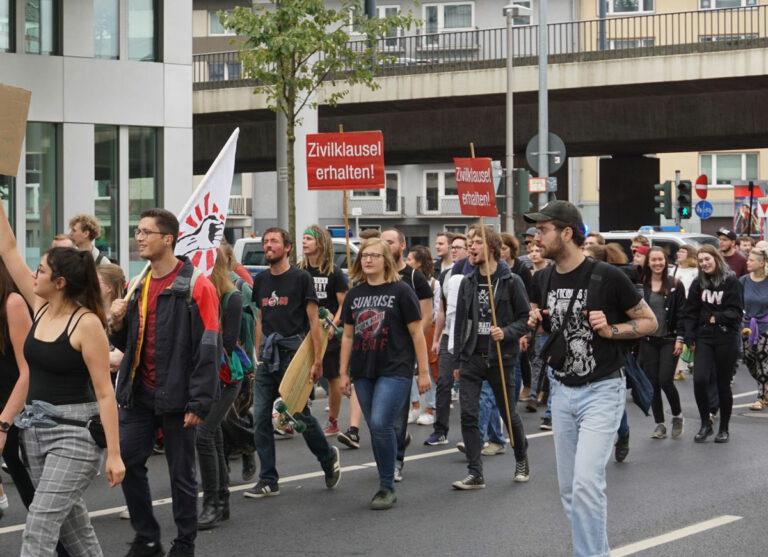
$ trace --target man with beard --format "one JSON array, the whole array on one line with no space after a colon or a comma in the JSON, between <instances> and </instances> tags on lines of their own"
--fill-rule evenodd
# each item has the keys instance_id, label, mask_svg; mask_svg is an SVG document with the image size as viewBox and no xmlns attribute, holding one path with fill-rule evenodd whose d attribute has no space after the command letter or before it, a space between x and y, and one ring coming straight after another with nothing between
<instances>
[{"instance_id":1,"label":"man with beard","mask_svg":"<svg viewBox=\"0 0 768 557\"><path fill-rule=\"evenodd\" d=\"M291 266L288 259L292 244L287 231L279 228L269 228L263 234L262 241L269 270L261 273L254 279L253 300L258 306L255 343L258 363L254 384L254 425L256 449L261 463L259 480L254 487L243 494L250 499L279 495L278 474L275 464L275 445L271 416L274 402L279 395L279 385L291 360L308 332L312 340L315 357L311 370L312 381L317 381L323 374L321 349L322 330L319 319L318 301L312 276L306 271ZM298 416L306 425L303 437L309 448L319 461L324 472L326 487L334 488L340 480L340 460L338 448L330 446L320 425L305 406Z\"/></svg>"},{"instance_id":2,"label":"man with beard","mask_svg":"<svg viewBox=\"0 0 768 557\"><path fill-rule=\"evenodd\" d=\"M464 277L460 284L454 323L454 348L456 359L460 361L460 392L462 436L464 441L469 473L465 478L452 484L455 489L472 490L485 488L481 458L483 435L478 426L481 390L484 380L489 383L510 435L513 439L516 464L514 478L515 482L527 482L530 476L526 440L521 419L515 411L516 396L511 371L519 355L518 346L520 337L527 333L526 324L529 306L524 284L519 276L512 274L507 266L498 265L501 248L501 237L491 228L486 226L484 244L482 235L476 232L471 241L469 258L474 268L473 272ZM502 362L498 361L495 343L501 344ZM491 307L495 307L496 326L492 318ZM494 284L492 293L488 283ZM492 306L491 293L496 304ZM502 387L502 372L505 376Z\"/></svg>"},{"instance_id":3,"label":"man with beard","mask_svg":"<svg viewBox=\"0 0 768 557\"><path fill-rule=\"evenodd\" d=\"M406 245L404 233L396 229L388 229L381 233L381 239L388 244L402 281L409 285L415 291L420 304L422 328L425 333L430 329L432 320L432 304L433 292L423 274L407 265L403 256ZM398 443L395 474L395 481L402 481L402 473L405 449L410 440L406 432L410 405L410 400L404 407L396 426L396 432Z\"/></svg>"},{"instance_id":4,"label":"man with beard","mask_svg":"<svg viewBox=\"0 0 768 557\"><path fill-rule=\"evenodd\" d=\"M541 352L553 373L552 414L558 477L562 504L572 526L573 556L609 556L605 470L625 405L626 387L623 371L625 356L620 340L634 339L653 333L658 326L654 314L623 272L610 265L585 258L581 248L584 241L584 225L578 209L567 201L552 201L538 212L525 214L526 221L537 224L537 245L543 247L543 255L556 263L534 277L532 304L528 325L533 329L541 323L551 337Z\"/></svg>"}]
</instances>

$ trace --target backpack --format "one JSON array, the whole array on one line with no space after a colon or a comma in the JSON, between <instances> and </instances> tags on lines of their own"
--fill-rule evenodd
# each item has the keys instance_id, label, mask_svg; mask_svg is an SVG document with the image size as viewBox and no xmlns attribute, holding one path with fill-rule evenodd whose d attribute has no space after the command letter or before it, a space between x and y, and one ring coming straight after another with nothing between
<instances>
[{"instance_id":1,"label":"backpack","mask_svg":"<svg viewBox=\"0 0 768 557\"><path fill-rule=\"evenodd\" d=\"M257 306L252 302L252 290L245 280L238 276L232 276L235 285L241 295L243 308L241 320L240 331L238 339L240 345L248 356L253 359L255 347L255 327L258 310ZM227 303L231 293L227 293L222 300L222 307Z\"/></svg>"}]
</instances>

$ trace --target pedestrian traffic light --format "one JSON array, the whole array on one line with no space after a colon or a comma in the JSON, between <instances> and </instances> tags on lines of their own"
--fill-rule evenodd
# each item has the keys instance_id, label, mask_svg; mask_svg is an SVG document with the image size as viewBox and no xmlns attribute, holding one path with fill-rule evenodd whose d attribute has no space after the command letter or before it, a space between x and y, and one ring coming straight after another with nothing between
<instances>
[{"instance_id":1,"label":"pedestrian traffic light","mask_svg":"<svg viewBox=\"0 0 768 557\"><path fill-rule=\"evenodd\" d=\"M678 213L680 219L689 219L692 215L692 183L688 180L681 180L677 186L677 191Z\"/></svg>"},{"instance_id":2,"label":"pedestrian traffic light","mask_svg":"<svg viewBox=\"0 0 768 557\"><path fill-rule=\"evenodd\" d=\"M659 193L653 197L656 203L656 206L654 212L668 219L672 219L672 197L671 193L672 181L666 181L661 184L654 184L654 190Z\"/></svg>"}]
</instances>

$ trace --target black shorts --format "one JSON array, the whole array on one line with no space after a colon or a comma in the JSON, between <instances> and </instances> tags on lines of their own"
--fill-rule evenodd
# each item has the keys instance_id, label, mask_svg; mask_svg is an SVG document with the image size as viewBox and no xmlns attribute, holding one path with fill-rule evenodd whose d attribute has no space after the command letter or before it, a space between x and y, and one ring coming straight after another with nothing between
<instances>
[{"instance_id":1,"label":"black shorts","mask_svg":"<svg viewBox=\"0 0 768 557\"><path fill-rule=\"evenodd\" d=\"M334 338L329 341L323 360L323 376L327 379L336 379L340 377L339 369L340 367L340 341Z\"/></svg>"}]
</instances>

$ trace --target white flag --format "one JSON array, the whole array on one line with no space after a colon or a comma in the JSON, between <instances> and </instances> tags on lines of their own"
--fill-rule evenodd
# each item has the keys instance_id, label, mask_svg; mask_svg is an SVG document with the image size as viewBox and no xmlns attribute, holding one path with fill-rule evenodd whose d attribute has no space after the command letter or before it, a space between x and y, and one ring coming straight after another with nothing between
<instances>
[{"instance_id":1,"label":"white flag","mask_svg":"<svg viewBox=\"0 0 768 557\"><path fill-rule=\"evenodd\" d=\"M237 141L240 128L236 128L184 208L178 215L180 226L179 236L175 250L176 256L188 256L194 265L206 276L210 275L214 267L218 248L223 238L233 177Z\"/></svg>"}]
</instances>

